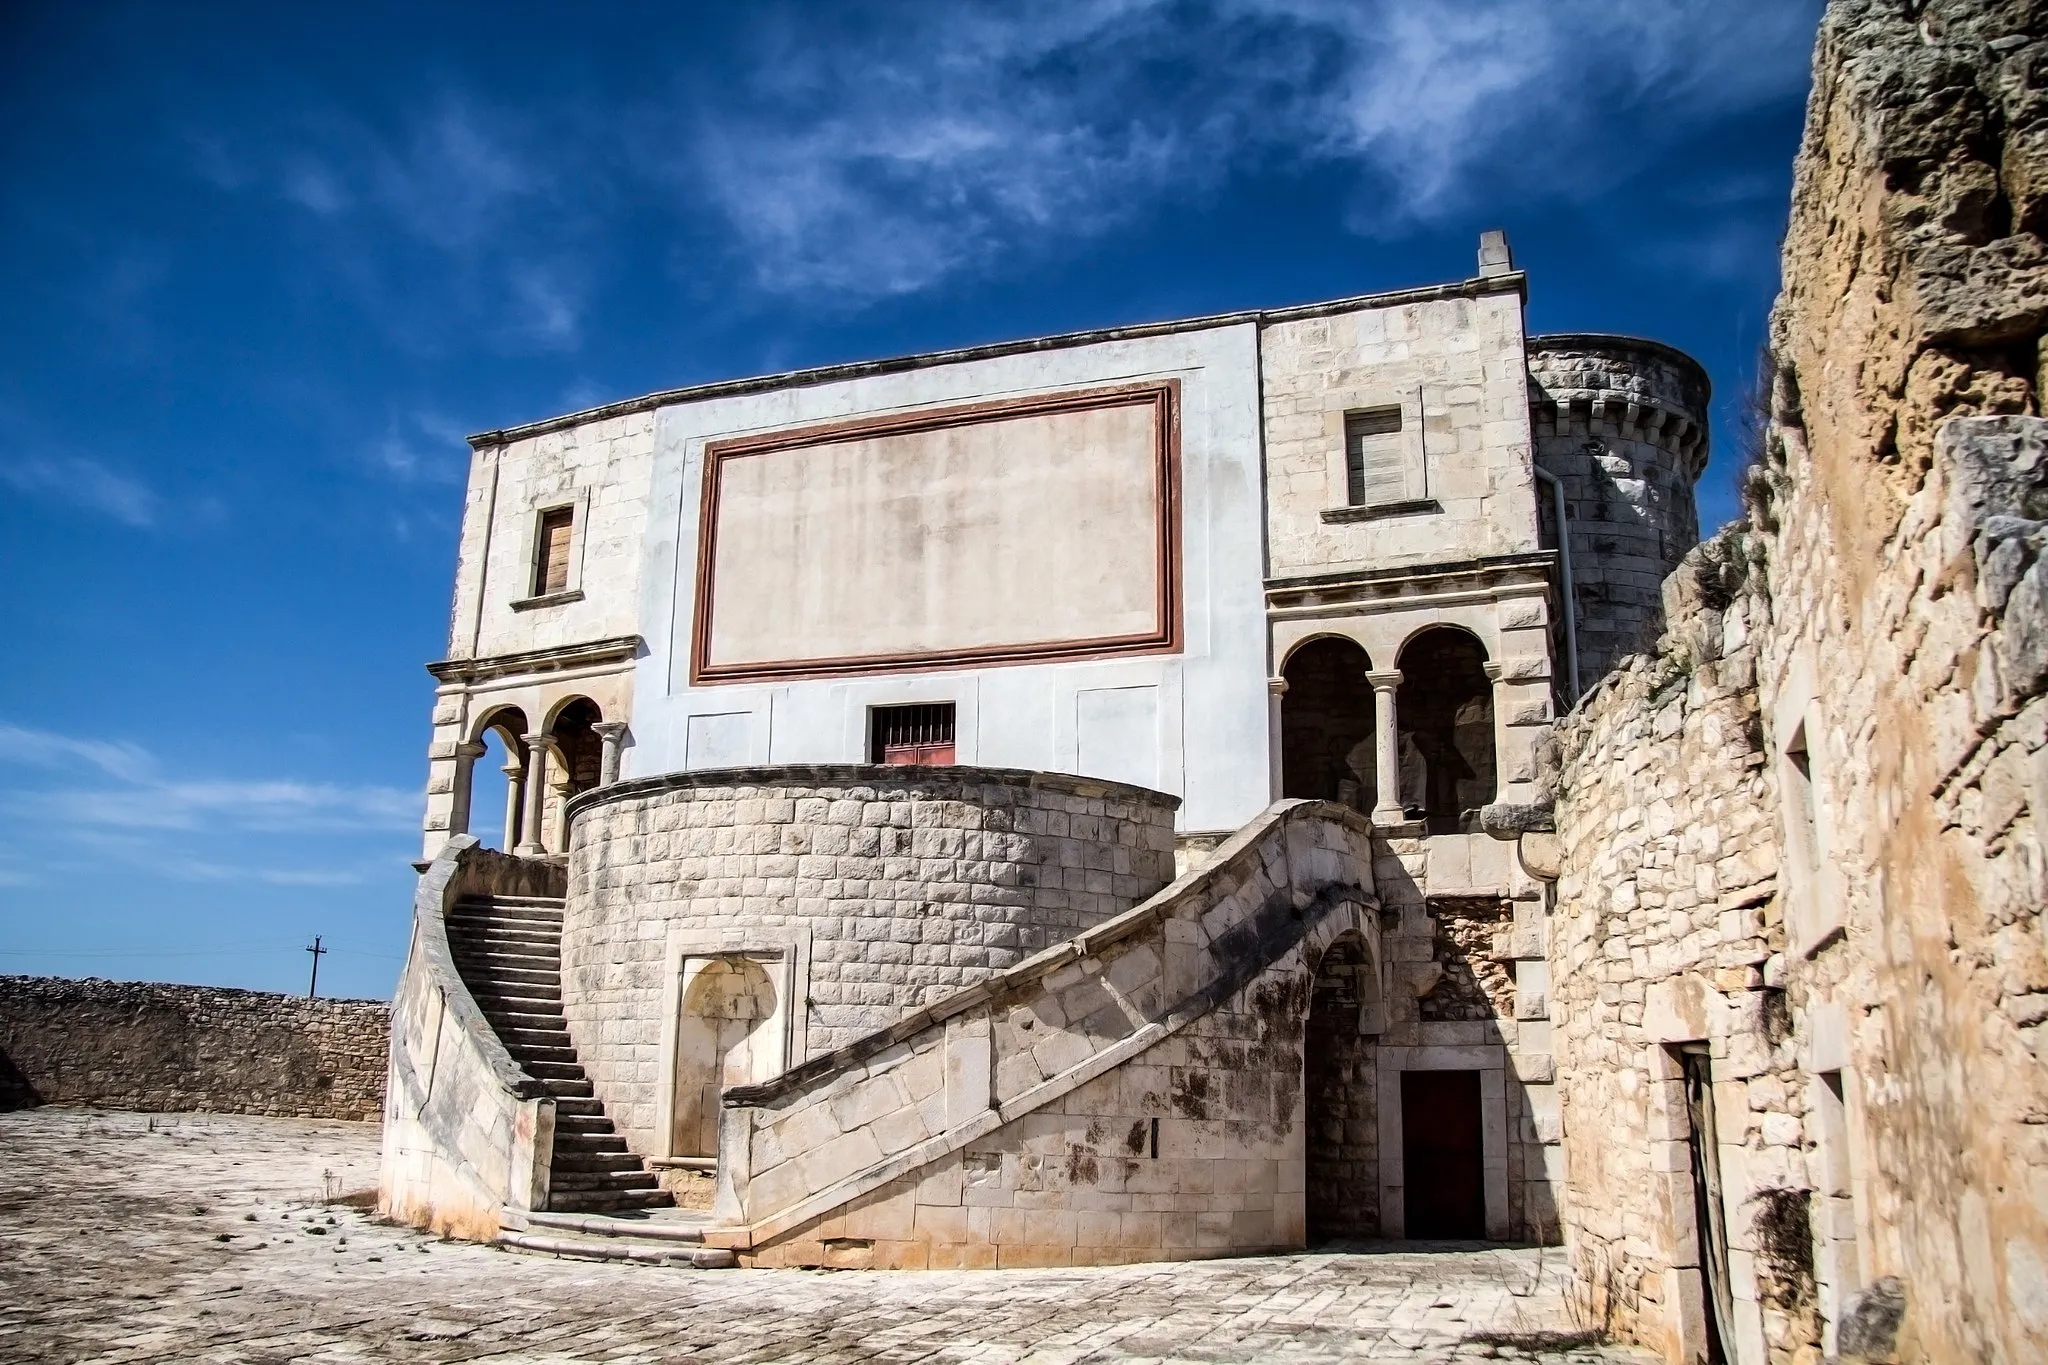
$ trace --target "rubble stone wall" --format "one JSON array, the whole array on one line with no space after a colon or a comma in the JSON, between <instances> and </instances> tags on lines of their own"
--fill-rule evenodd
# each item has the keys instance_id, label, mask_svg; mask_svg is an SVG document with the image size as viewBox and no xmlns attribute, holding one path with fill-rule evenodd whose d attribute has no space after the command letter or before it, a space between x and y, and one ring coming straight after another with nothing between
<instances>
[{"instance_id":1,"label":"rubble stone wall","mask_svg":"<svg viewBox=\"0 0 2048 1365\"><path fill-rule=\"evenodd\" d=\"M315 999L228 988L87 979L0 976L0 1104L83 1104L155 1112L198 1111L373 1121L382 1112L390 1011L382 1001Z\"/></svg>"},{"instance_id":2,"label":"rubble stone wall","mask_svg":"<svg viewBox=\"0 0 2048 1365\"><path fill-rule=\"evenodd\" d=\"M1093 779L964 767L922 769L845 765L773 767L678 774L600 789L572 805L573 841L563 939L563 1005L582 1060L608 1110L637 1151L664 1157L665 1039L684 958L732 952L775 960L785 1009L789 1065L840 1046L1106 920L1173 880L1175 797Z\"/></svg>"},{"instance_id":3,"label":"rubble stone wall","mask_svg":"<svg viewBox=\"0 0 2048 1365\"><path fill-rule=\"evenodd\" d=\"M1804 1360L2019 1361L2048 1357L2048 943L2039 920L2048 900L2048 471L2041 343L2048 307L2048 8L2015 0L1834 0L1822 24L1773 327L1771 417L1762 456L1745 477L1746 522L1708 545L1667 584L1667 633L1561 724L1553 967L1570 1167L1566 1216L1583 1293L1617 1332L1691 1360L1704 1345L1701 1287L1686 1072L1707 1067L1735 1304L1729 1354L1746 1365Z\"/></svg>"},{"instance_id":4,"label":"rubble stone wall","mask_svg":"<svg viewBox=\"0 0 2048 1365\"><path fill-rule=\"evenodd\" d=\"M1843 1293L1896 1276L1907 1303L1897 1349L1904 1359L2010 1361L2048 1358L2048 1014L2048 851L2048 583L2041 339L2048 312L2048 8L2015 0L1837 1L1822 28L1772 336L1776 373L1771 447L1751 486L1757 519L1772 531L1769 562L1775 618L1759 667L1766 737L1778 769L1810 768L1811 817L1788 827L1788 921L1796 945L1787 975L1792 1017L1820 1073L1841 1084L1849 1161L1838 1169L1816 1158L1814 1177L1831 1188L1826 1252Z\"/></svg>"},{"instance_id":5,"label":"rubble stone wall","mask_svg":"<svg viewBox=\"0 0 2048 1365\"><path fill-rule=\"evenodd\" d=\"M1768 1231L1787 1195L1803 1209L1808 1188L1798 1047L1787 1026L1776 788L1764 754L1756 679L1760 633L1769 620L1747 537L1732 531L1696 551L1666 587L1670 628L1656 652L1630 657L1559 726L1557 836L1563 853L1551 927L1554 1029L1569 1192L1563 1213L1587 1319L1686 1361L1704 1339L1703 1282L1682 1057L1688 1045L1705 1048L1717 1130L1708 1138L1721 1174L1737 1360L1786 1361L1817 1340L1809 1278L1763 1253Z\"/></svg>"}]
</instances>

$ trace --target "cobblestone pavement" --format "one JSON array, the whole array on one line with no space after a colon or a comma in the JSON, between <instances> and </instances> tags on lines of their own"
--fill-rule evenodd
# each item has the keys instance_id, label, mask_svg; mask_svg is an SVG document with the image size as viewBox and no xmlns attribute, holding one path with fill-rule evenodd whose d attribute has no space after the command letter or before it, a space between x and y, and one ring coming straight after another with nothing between
<instances>
[{"instance_id":1,"label":"cobblestone pavement","mask_svg":"<svg viewBox=\"0 0 2048 1365\"><path fill-rule=\"evenodd\" d=\"M27 1362L579 1362L1056 1362L1437 1361L1541 1355L1552 1362L1646 1360L1619 1350L1567 1346L1558 1250L1413 1248L1085 1270L926 1272L695 1271L554 1260L430 1238L331 1200L374 1184L378 1139L374 1125L207 1115L155 1115L50 1108L0 1115L0 1360Z\"/></svg>"}]
</instances>

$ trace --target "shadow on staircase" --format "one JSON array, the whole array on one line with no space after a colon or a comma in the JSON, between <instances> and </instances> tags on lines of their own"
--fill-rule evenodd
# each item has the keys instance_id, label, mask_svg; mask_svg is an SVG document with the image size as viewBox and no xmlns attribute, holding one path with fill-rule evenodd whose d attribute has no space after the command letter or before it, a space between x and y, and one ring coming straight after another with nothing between
<instances>
[{"instance_id":1,"label":"shadow on staircase","mask_svg":"<svg viewBox=\"0 0 2048 1365\"><path fill-rule=\"evenodd\" d=\"M444 916L450 950L465 985L515 1063L543 1087L556 1106L547 1208L568 1213L616 1213L673 1207L673 1200L615 1129L577 1058L563 1012L560 983L560 941L564 901L554 897L500 895L462 897Z\"/></svg>"}]
</instances>

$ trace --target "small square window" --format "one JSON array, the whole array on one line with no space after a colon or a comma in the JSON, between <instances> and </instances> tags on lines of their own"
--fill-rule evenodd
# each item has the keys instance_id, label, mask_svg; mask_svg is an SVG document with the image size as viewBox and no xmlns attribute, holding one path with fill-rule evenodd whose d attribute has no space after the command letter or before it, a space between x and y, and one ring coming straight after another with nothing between
<instances>
[{"instance_id":1,"label":"small square window","mask_svg":"<svg viewBox=\"0 0 2048 1365\"><path fill-rule=\"evenodd\" d=\"M871 709L869 756L871 762L890 765L952 765L955 761L955 703L947 702L875 707Z\"/></svg>"},{"instance_id":2,"label":"small square window","mask_svg":"<svg viewBox=\"0 0 2048 1365\"><path fill-rule=\"evenodd\" d=\"M532 591L533 596L544 596L568 591L574 513L572 508L564 507L542 511L539 520Z\"/></svg>"},{"instance_id":3,"label":"small square window","mask_svg":"<svg viewBox=\"0 0 2048 1365\"><path fill-rule=\"evenodd\" d=\"M1348 412L1345 416L1345 444L1348 503L1355 507L1404 501L1408 497L1401 436L1402 418L1398 405Z\"/></svg>"}]
</instances>

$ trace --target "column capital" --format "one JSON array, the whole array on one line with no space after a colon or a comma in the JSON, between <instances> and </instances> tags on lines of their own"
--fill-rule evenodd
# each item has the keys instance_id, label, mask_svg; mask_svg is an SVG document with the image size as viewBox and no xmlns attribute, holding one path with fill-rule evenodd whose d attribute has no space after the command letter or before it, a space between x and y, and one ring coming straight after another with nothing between
<instances>
[{"instance_id":1,"label":"column capital","mask_svg":"<svg viewBox=\"0 0 2048 1365\"><path fill-rule=\"evenodd\" d=\"M465 741L454 746L452 752L455 757L472 760L481 757L488 752L488 745L478 741Z\"/></svg>"},{"instance_id":2,"label":"column capital","mask_svg":"<svg viewBox=\"0 0 2048 1365\"><path fill-rule=\"evenodd\" d=\"M1401 683L1404 674L1398 669L1367 670L1363 676L1376 691L1392 690Z\"/></svg>"},{"instance_id":3,"label":"column capital","mask_svg":"<svg viewBox=\"0 0 2048 1365\"><path fill-rule=\"evenodd\" d=\"M1487 661L1482 664L1483 670L1490 681L1497 683L1501 681L1503 669L1503 665L1498 661Z\"/></svg>"},{"instance_id":4,"label":"column capital","mask_svg":"<svg viewBox=\"0 0 2048 1365\"><path fill-rule=\"evenodd\" d=\"M591 728L601 739L612 740L622 735L627 728L627 723L623 721L611 720L592 723Z\"/></svg>"},{"instance_id":5,"label":"column capital","mask_svg":"<svg viewBox=\"0 0 2048 1365\"><path fill-rule=\"evenodd\" d=\"M522 738L523 743L530 749L550 745L553 741L553 737L545 732L525 734Z\"/></svg>"},{"instance_id":6,"label":"column capital","mask_svg":"<svg viewBox=\"0 0 2048 1365\"><path fill-rule=\"evenodd\" d=\"M509 778L522 779L526 771L526 764L515 757L502 766L501 771Z\"/></svg>"},{"instance_id":7,"label":"column capital","mask_svg":"<svg viewBox=\"0 0 2048 1365\"><path fill-rule=\"evenodd\" d=\"M1267 678L1267 688L1270 694L1277 697L1286 693L1289 689L1289 682L1283 677L1277 676Z\"/></svg>"}]
</instances>

